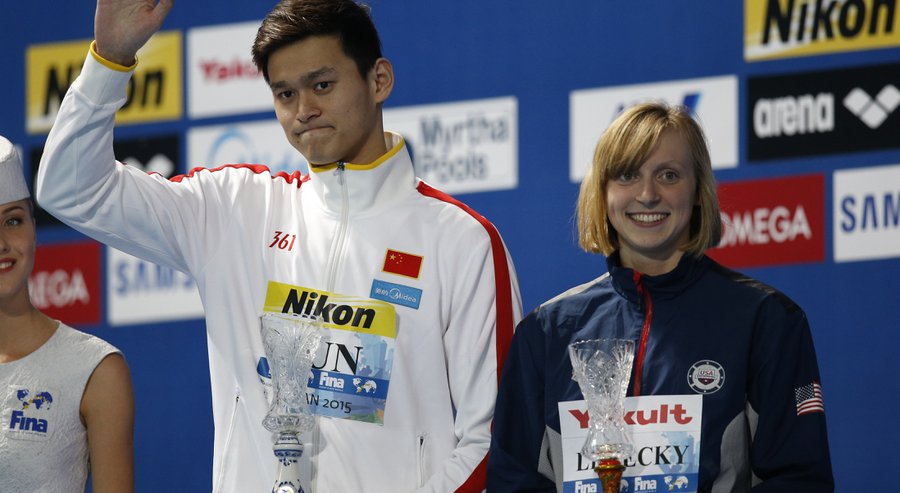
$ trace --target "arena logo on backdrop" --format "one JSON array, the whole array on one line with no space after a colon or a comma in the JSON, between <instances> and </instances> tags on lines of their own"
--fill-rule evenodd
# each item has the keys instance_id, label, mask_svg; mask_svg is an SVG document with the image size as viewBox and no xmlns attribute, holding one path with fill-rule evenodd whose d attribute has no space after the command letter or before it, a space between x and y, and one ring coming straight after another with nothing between
<instances>
[{"instance_id":1,"label":"arena logo on backdrop","mask_svg":"<svg viewBox=\"0 0 900 493\"><path fill-rule=\"evenodd\" d=\"M222 125L194 126L188 130L187 168L204 167L213 168L226 164L261 164L267 166L273 174L283 172L290 174L297 170L304 174L308 174L308 165L306 160L286 139L282 129L276 120L268 119L260 121Z\"/></svg>"},{"instance_id":2,"label":"arena logo on backdrop","mask_svg":"<svg viewBox=\"0 0 900 493\"><path fill-rule=\"evenodd\" d=\"M703 125L709 142L713 167L717 169L737 167L738 161L738 129L737 125L738 89L737 77L731 75L717 77L659 82L653 83L580 90L571 92L569 105L570 117L570 180L576 184L582 180L591 164L597 140L614 118L627 108L639 103L652 100L664 101L669 104L687 106Z\"/></svg>"},{"instance_id":3,"label":"arena logo on backdrop","mask_svg":"<svg viewBox=\"0 0 900 493\"><path fill-rule=\"evenodd\" d=\"M859 261L900 257L900 165L886 166L839 170L833 174L833 226L834 262Z\"/></svg>"},{"instance_id":4,"label":"arena logo on backdrop","mask_svg":"<svg viewBox=\"0 0 900 493\"><path fill-rule=\"evenodd\" d=\"M763 77L748 78L746 127L749 133L747 143L749 161L755 161L900 147L900 113L897 109L900 104L900 63L893 63L852 68Z\"/></svg>"},{"instance_id":5,"label":"arena logo on backdrop","mask_svg":"<svg viewBox=\"0 0 900 493\"><path fill-rule=\"evenodd\" d=\"M139 50L137 55L141 62L128 82L126 103L116 113L116 124L141 123L180 119L182 112L182 40L180 31L163 31L156 34ZM29 134L46 133L51 128L63 98L69 87L80 73L90 45L90 40L32 45L28 47L26 55L27 73L26 94L27 104L26 127Z\"/></svg>"},{"instance_id":6,"label":"arena logo on backdrop","mask_svg":"<svg viewBox=\"0 0 900 493\"><path fill-rule=\"evenodd\" d=\"M165 134L151 137L142 136L138 138L128 139L115 139L113 143L114 153L118 160L149 173L156 173L168 178L174 175L178 166L181 140L180 134ZM35 219L39 229L44 226L54 226L65 227L61 221L43 209L39 204L35 204ZM32 183L32 190L36 189L36 181L39 165L43 151L43 147L33 147L29 154ZM20 152L20 156L26 156Z\"/></svg>"},{"instance_id":7,"label":"arena logo on backdrop","mask_svg":"<svg viewBox=\"0 0 900 493\"><path fill-rule=\"evenodd\" d=\"M900 46L900 13L896 0L745 0L744 56L747 61L787 58Z\"/></svg>"},{"instance_id":8,"label":"arena logo on backdrop","mask_svg":"<svg viewBox=\"0 0 900 493\"><path fill-rule=\"evenodd\" d=\"M89 326L98 325L101 321L101 282L100 267L101 249L100 244L93 241L81 241L72 243L60 243L49 245L38 245L35 256L35 264L29 279L29 292L32 302L35 306L53 319L63 320L70 325L81 326L85 325Z\"/></svg>"},{"instance_id":9,"label":"arena logo on backdrop","mask_svg":"<svg viewBox=\"0 0 900 493\"><path fill-rule=\"evenodd\" d=\"M204 312L196 285L190 277L169 267L162 266L131 256L113 248L107 247L107 266L106 270L107 284L107 316L109 324L113 326L182 320L198 319L203 317Z\"/></svg>"},{"instance_id":10,"label":"arena logo on backdrop","mask_svg":"<svg viewBox=\"0 0 900 493\"><path fill-rule=\"evenodd\" d=\"M259 27L259 21L191 28L187 33L188 114L192 118L199 118L259 112L271 112L273 108L272 94L262 76L253 63L248 47L252 45Z\"/></svg>"},{"instance_id":11,"label":"arena logo on backdrop","mask_svg":"<svg viewBox=\"0 0 900 493\"><path fill-rule=\"evenodd\" d=\"M518 129L517 100L513 97L497 98L384 109L385 129L399 133L403 136L413 156L417 175L430 184L448 193L465 193L512 189L518 186Z\"/></svg>"},{"instance_id":12,"label":"arena logo on backdrop","mask_svg":"<svg viewBox=\"0 0 900 493\"><path fill-rule=\"evenodd\" d=\"M719 246L707 251L708 255L719 262L732 268L816 262L824 261L824 176L818 174L782 178L723 183L717 187L723 223L723 235Z\"/></svg>"}]
</instances>

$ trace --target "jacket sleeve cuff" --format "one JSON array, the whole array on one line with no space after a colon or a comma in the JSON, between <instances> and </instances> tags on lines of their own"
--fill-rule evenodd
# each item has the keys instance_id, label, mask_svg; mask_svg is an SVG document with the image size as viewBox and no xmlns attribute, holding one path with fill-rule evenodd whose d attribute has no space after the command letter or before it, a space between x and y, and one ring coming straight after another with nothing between
<instances>
[{"instance_id":1,"label":"jacket sleeve cuff","mask_svg":"<svg viewBox=\"0 0 900 493\"><path fill-rule=\"evenodd\" d=\"M103 59L96 51L92 42L90 52L86 58L80 74L72 86L96 105L102 105L116 103L125 99L128 82L137 63L130 67L125 67Z\"/></svg>"}]
</instances>

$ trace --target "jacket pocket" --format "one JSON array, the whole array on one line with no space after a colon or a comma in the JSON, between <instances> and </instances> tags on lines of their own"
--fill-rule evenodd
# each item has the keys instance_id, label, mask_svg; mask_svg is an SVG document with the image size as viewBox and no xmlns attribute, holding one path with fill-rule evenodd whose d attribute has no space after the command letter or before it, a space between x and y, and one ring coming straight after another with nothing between
<instances>
[{"instance_id":1,"label":"jacket pocket","mask_svg":"<svg viewBox=\"0 0 900 493\"><path fill-rule=\"evenodd\" d=\"M220 493L224 487L224 478L228 462L228 454L233 436L234 429L237 421L241 405L241 397L240 388L235 389L234 403L228 426L224 444L223 445L219 468L216 475L216 485L215 493Z\"/></svg>"}]
</instances>

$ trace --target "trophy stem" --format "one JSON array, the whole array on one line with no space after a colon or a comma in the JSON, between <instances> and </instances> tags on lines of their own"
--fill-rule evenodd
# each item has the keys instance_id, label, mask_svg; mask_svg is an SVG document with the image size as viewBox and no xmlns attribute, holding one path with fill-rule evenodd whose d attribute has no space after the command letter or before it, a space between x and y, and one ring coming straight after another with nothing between
<instances>
[{"instance_id":1,"label":"trophy stem","mask_svg":"<svg viewBox=\"0 0 900 493\"><path fill-rule=\"evenodd\" d=\"M289 431L279 433L278 438L273 447L274 454L278 459L278 468L274 485L272 489L272 493L304 493L300 482L301 474L299 462L303 452L303 444L301 443L297 432Z\"/></svg>"},{"instance_id":2,"label":"trophy stem","mask_svg":"<svg viewBox=\"0 0 900 493\"><path fill-rule=\"evenodd\" d=\"M619 493L622 476L625 466L617 459L614 458L610 459L604 459L600 460L597 466L593 469L597 473L601 483L603 493Z\"/></svg>"}]
</instances>

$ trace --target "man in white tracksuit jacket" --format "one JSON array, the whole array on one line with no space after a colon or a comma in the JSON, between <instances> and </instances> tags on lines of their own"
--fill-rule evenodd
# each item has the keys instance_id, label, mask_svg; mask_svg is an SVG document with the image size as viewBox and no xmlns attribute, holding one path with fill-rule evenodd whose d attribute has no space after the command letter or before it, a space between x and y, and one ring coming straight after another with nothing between
<instances>
[{"instance_id":1,"label":"man in white tracksuit jacket","mask_svg":"<svg viewBox=\"0 0 900 493\"><path fill-rule=\"evenodd\" d=\"M315 362L309 402L318 415L314 431L304 435L304 489L309 492L482 491L498 375L521 308L515 272L499 234L487 219L416 178L403 137L382 130L381 106L393 86L393 68L382 56L368 12L351 1L307 0L282 2L264 21L253 53L273 91L276 113L290 142L310 161L310 175L271 173L263 166L235 165L195 170L170 180L116 162L112 150L114 112L123 104L137 49L160 27L172 4L167 0L148 10L98 2L94 43L79 76L66 95L46 144L37 179L38 203L77 230L122 251L190 274L198 285L206 315L215 429L213 491L235 493L265 491L274 481L273 436L260 424L268 409L271 382L260 335L260 317L265 311L317 314L329 329L324 355ZM324 20L321 26L291 41L262 46L263 27L283 22L285 9L312 9L299 17ZM333 25L355 32L371 29L377 49L369 64L347 56L347 31L334 31ZM332 9L349 7L354 20L334 16Z\"/></svg>"}]
</instances>

